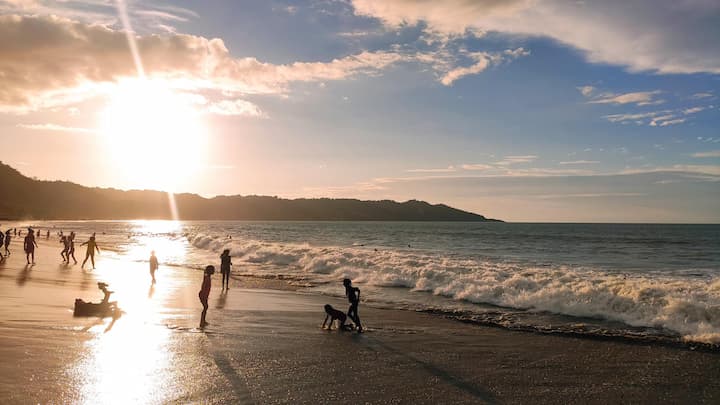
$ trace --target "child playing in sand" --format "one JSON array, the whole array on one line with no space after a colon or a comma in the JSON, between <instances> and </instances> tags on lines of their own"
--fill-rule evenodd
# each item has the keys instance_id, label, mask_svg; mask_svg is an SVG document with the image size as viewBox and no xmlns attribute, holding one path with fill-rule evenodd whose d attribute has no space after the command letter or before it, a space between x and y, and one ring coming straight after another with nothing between
<instances>
[{"instance_id":1,"label":"child playing in sand","mask_svg":"<svg viewBox=\"0 0 720 405\"><path fill-rule=\"evenodd\" d=\"M363 330L358 314L358 308L360 297L360 292L359 288L351 286L351 279L344 278L343 283L345 289L345 293L350 303L350 307L348 310L347 315L353 322L357 328L357 332L361 333Z\"/></svg>"},{"instance_id":2,"label":"child playing in sand","mask_svg":"<svg viewBox=\"0 0 720 405\"><path fill-rule=\"evenodd\" d=\"M208 306L208 300L210 292L211 286L211 275L214 274L215 270L214 266L209 265L205 268L204 275L202 285L198 295L203 308L201 315L200 328L204 328L208 324L206 321L206 317Z\"/></svg>"},{"instance_id":3,"label":"child playing in sand","mask_svg":"<svg viewBox=\"0 0 720 405\"><path fill-rule=\"evenodd\" d=\"M152 283L155 284L156 282L155 276L155 272L159 267L158 259L155 255L155 251L152 251L151 254L149 261L150 269L150 274L152 278Z\"/></svg>"}]
</instances>

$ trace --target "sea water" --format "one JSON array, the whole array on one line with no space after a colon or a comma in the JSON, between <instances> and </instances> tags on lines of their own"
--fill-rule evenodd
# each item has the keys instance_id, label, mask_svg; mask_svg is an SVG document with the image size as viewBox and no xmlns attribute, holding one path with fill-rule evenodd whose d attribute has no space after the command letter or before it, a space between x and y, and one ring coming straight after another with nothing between
<instances>
[{"instance_id":1,"label":"sea water","mask_svg":"<svg viewBox=\"0 0 720 405\"><path fill-rule=\"evenodd\" d=\"M114 257L144 262L154 249L163 266L178 271L187 268L199 269L210 263L219 266L219 255L223 249L231 249L234 274L285 279L307 293L341 296L341 279L350 277L361 290L364 304L404 309L429 311L479 322L530 330L671 339L720 344L720 225L598 224L539 224L477 222L259 222L91 221L87 222L49 222L36 224L44 231L50 227L51 233L77 231L79 241L95 231L100 247L112 250Z\"/></svg>"}]
</instances>

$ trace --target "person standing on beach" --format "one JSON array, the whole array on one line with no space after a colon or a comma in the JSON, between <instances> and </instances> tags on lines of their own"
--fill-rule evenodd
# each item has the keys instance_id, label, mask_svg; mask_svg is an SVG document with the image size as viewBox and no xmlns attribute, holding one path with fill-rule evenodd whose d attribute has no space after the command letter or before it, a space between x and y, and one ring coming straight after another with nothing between
<instances>
[{"instance_id":1,"label":"person standing on beach","mask_svg":"<svg viewBox=\"0 0 720 405\"><path fill-rule=\"evenodd\" d=\"M9 256L10 254L9 247L11 240L11 231L12 230L8 229L5 234L4 247L5 252L6 256Z\"/></svg>"},{"instance_id":2,"label":"person standing on beach","mask_svg":"<svg viewBox=\"0 0 720 405\"><path fill-rule=\"evenodd\" d=\"M220 256L221 260L222 285L222 288L229 290L229 279L232 262L231 263L230 249L225 249Z\"/></svg>"},{"instance_id":3,"label":"person standing on beach","mask_svg":"<svg viewBox=\"0 0 720 405\"><path fill-rule=\"evenodd\" d=\"M203 328L209 324L206 321L206 316L208 308L208 302L211 286L211 275L214 274L215 270L214 266L209 265L205 268L204 275L202 285L198 295L203 308L201 315L200 328Z\"/></svg>"},{"instance_id":4,"label":"person standing on beach","mask_svg":"<svg viewBox=\"0 0 720 405\"><path fill-rule=\"evenodd\" d=\"M63 263L69 263L69 259L68 255L69 249L69 244L68 239L66 236L62 236L60 242L63 246L63 250L61 252L61 256L63 259Z\"/></svg>"},{"instance_id":5,"label":"person standing on beach","mask_svg":"<svg viewBox=\"0 0 720 405\"><path fill-rule=\"evenodd\" d=\"M92 264L94 270L95 266L94 260L95 250L100 254L100 250L95 241L95 236L91 236L88 241L81 244L81 246L87 245L86 256L81 266L82 269L89 258L90 258Z\"/></svg>"},{"instance_id":6,"label":"person standing on beach","mask_svg":"<svg viewBox=\"0 0 720 405\"><path fill-rule=\"evenodd\" d=\"M27 264L31 264L31 257L32 259L32 264L35 264L34 257L34 252L36 247L38 247L37 243L34 236L34 231L30 228L28 228L28 233L24 239L24 249L26 256Z\"/></svg>"},{"instance_id":7,"label":"person standing on beach","mask_svg":"<svg viewBox=\"0 0 720 405\"><path fill-rule=\"evenodd\" d=\"M151 251L151 255L149 261L150 270L150 274L152 278L152 284L156 284L155 274L156 270L160 267L159 266L158 260L155 254L155 251Z\"/></svg>"},{"instance_id":8,"label":"person standing on beach","mask_svg":"<svg viewBox=\"0 0 720 405\"><path fill-rule=\"evenodd\" d=\"M0 246L3 246L5 234L0 231ZM1 252L0 254L0 261L4 260L5 258L2 254Z\"/></svg>"},{"instance_id":9,"label":"person standing on beach","mask_svg":"<svg viewBox=\"0 0 720 405\"><path fill-rule=\"evenodd\" d=\"M69 265L69 260L71 256L74 260L74 264L77 264L77 261L74 255L75 248L75 244L74 240L75 238L75 234L73 230L67 238L68 244L67 261Z\"/></svg>"},{"instance_id":10,"label":"person standing on beach","mask_svg":"<svg viewBox=\"0 0 720 405\"><path fill-rule=\"evenodd\" d=\"M347 315L353 322L357 328L359 333L364 332L358 315L358 307L360 299L360 289L351 285L351 280L346 277L343 281L346 296L349 300L350 306L348 310Z\"/></svg>"}]
</instances>

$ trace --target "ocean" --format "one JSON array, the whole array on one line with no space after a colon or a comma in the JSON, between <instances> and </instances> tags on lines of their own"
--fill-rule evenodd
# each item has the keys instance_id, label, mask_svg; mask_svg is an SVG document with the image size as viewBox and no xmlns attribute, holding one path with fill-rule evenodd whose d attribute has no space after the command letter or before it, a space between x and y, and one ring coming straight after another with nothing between
<instances>
[{"instance_id":1,"label":"ocean","mask_svg":"<svg viewBox=\"0 0 720 405\"><path fill-rule=\"evenodd\" d=\"M467 321L524 330L720 344L720 225L602 224L383 222L351 222L78 221L35 223L44 232L77 232L79 242L95 231L100 248L108 251L106 257L145 262L154 249L163 268L186 272L186 268L200 269L209 264L219 265L219 253L224 249L231 249L233 273L264 278L283 278L307 294L342 295L341 279L348 277L361 289L363 305L430 312Z\"/></svg>"}]
</instances>

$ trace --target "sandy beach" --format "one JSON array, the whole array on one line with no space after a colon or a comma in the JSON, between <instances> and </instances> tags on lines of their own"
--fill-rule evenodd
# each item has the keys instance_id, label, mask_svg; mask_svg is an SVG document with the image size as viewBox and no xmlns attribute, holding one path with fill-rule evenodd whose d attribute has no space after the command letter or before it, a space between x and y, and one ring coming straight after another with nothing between
<instances>
[{"instance_id":1,"label":"sandy beach","mask_svg":"<svg viewBox=\"0 0 720 405\"><path fill-rule=\"evenodd\" d=\"M295 292L280 281L234 278L227 294L220 291L220 274L214 275L207 329L197 329L201 307L196 296L202 277L198 270L160 266L157 285L152 287L146 264L100 255L96 270L81 270L79 265L61 265L58 245L41 241L34 266L26 266L17 237L10 256L0 267L0 401L4 403L509 403L717 403L720 399L720 354L679 348L528 333L467 324L431 314L360 306L360 314L368 330L363 334L321 330L325 302L345 310L346 303L339 299ZM116 320L72 317L72 307L75 297L98 302L102 296L95 283L107 281L125 315Z\"/></svg>"}]
</instances>

